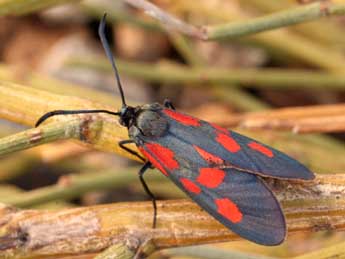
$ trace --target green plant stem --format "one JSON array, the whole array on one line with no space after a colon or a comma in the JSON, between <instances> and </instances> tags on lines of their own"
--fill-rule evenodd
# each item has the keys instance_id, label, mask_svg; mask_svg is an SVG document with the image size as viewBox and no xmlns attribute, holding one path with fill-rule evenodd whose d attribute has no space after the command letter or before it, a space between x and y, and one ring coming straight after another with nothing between
<instances>
[{"instance_id":1,"label":"green plant stem","mask_svg":"<svg viewBox=\"0 0 345 259\"><path fill-rule=\"evenodd\" d=\"M73 0L75 1L66 0L43 0L45 1L39 0L40 1L34 0L4 0L0 1L0 16L13 15L20 15L27 14L32 12L37 11L50 7L66 3L77 2L79 1Z\"/></svg>"},{"instance_id":2,"label":"green plant stem","mask_svg":"<svg viewBox=\"0 0 345 259\"><path fill-rule=\"evenodd\" d=\"M43 126L39 128L35 128L20 132L16 134L5 137L0 139L0 156L5 154L9 154L18 151L29 148L46 143L54 141L63 139L78 138L80 131L80 127L81 121L77 119L72 120L66 120L65 123L57 122L59 123L51 123Z\"/></svg>"},{"instance_id":3,"label":"green plant stem","mask_svg":"<svg viewBox=\"0 0 345 259\"><path fill-rule=\"evenodd\" d=\"M317 89L338 90L345 89L345 76L341 74L337 75L313 71L290 70L276 69L238 69L198 68L191 68L179 65L163 64L154 64L124 61L122 60L117 60L120 71L131 76L154 82L187 83L191 85L206 83L210 83L229 84L229 88L234 84L239 84L257 88L288 89ZM71 67L85 67L107 72L112 72L109 62L102 58L72 58L67 61L67 65Z\"/></svg>"},{"instance_id":4,"label":"green plant stem","mask_svg":"<svg viewBox=\"0 0 345 259\"><path fill-rule=\"evenodd\" d=\"M331 19L321 19L306 23L300 24L290 29L298 33L306 36L324 44L327 46L331 45L343 49L345 45L345 37L340 25ZM263 12L270 13L293 7L296 3L292 1L286 0L280 0L279 2L274 0L268 0L264 1L260 0L249 0L244 3L251 8L255 7L254 8Z\"/></svg>"},{"instance_id":5,"label":"green plant stem","mask_svg":"<svg viewBox=\"0 0 345 259\"><path fill-rule=\"evenodd\" d=\"M284 31L272 31L250 36L246 39L257 43L263 46L276 57L280 58L280 61L290 57L294 60L300 60L307 64L335 73L344 74L345 68L345 59L341 52L323 45L315 41L310 40L300 35L296 34L288 33Z\"/></svg>"},{"instance_id":6,"label":"green plant stem","mask_svg":"<svg viewBox=\"0 0 345 259\"><path fill-rule=\"evenodd\" d=\"M222 25L212 26L206 27L207 40L229 39L243 36L264 31L296 24L317 19L331 15L341 15L345 14L345 4L336 4L321 2L317 2L311 4L305 5L263 16L264 17L254 18L247 21L232 22Z\"/></svg>"},{"instance_id":7,"label":"green plant stem","mask_svg":"<svg viewBox=\"0 0 345 259\"><path fill-rule=\"evenodd\" d=\"M160 32L165 32L165 30L160 24L160 23L152 19L146 19L140 18L121 9L120 10L115 8L108 9L106 4L98 3L100 2L95 3L88 1L90 2L84 2L80 3L81 8L89 15L100 19L104 14L104 10L107 10L107 19L111 22L124 22L148 30Z\"/></svg>"},{"instance_id":8,"label":"green plant stem","mask_svg":"<svg viewBox=\"0 0 345 259\"><path fill-rule=\"evenodd\" d=\"M137 173L140 168L133 168L129 169L121 169L116 171L112 170L101 171L99 172L74 174L68 176L64 176L64 182L67 182L66 185L59 183L50 186L39 188L34 190L0 198L0 202L13 205L19 207L26 208L35 206L56 200L68 200L79 197L84 194L93 191L110 189L123 186L138 179ZM164 179L161 173L156 171L147 175L147 181L156 181Z\"/></svg>"},{"instance_id":9,"label":"green plant stem","mask_svg":"<svg viewBox=\"0 0 345 259\"><path fill-rule=\"evenodd\" d=\"M283 61L294 59L300 60L308 64L333 72L345 72L345 60L341 52L327 47L323 45L294 33L286 33L279 31L272 31L270 32L262 33L245 38L243 41L260 45L276 57ZM108 15L119 21L128 23L148 29L159 31L167 31L158 23L148 23L145 19L134 17L134 18L130 15L121 15L116 11L108 10ZM231 19L243 20L248 18L241 15L234 17L229 17L229 13L225 10L217 10L213 16L211 11L210 14L210 18L226 22ZM101 7L88 4L85 4L88 10L88 13L100 19L104 10L104 6ZM217 28L217 24L216 26L210 28ZM180 4L184 4L181 1Z\"/></svg>"},{"instance_id":10,"label":"green plant stem","mask_svg":"<svg viewBox=\"0 0 345 259\"><path fill-rule=\"evenodd\" d=\"M115 110L108 106L75 97L58 95L47 92L26 87L11 83L0 81L0 105L3 109L0 109L0 117L18 123L31 126L45 113L54 110L67 110L94 109ZM119 124L117 116L101 114L86 114L84 115L55 116L47 120L47 125L41 125L44 127L53 122L58 122L63 124L70 120L76 119L81 122L78 134L77 139L85 144L90 145L97 149L110 152L115 152L126 157L136 158L120 148L117 143L121 140L128 139L128 130ZM61 130L61 139L65 133ZM133 145L132 149L136 149L135 145Z\"/></svg>"}]
</instances>

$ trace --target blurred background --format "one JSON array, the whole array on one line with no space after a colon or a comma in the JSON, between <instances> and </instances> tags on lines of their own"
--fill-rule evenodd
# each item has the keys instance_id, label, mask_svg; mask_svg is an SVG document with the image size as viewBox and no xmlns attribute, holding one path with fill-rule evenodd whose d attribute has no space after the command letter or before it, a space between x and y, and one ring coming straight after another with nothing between
<instances>
[{"instance_id":1,"label":"blurred background","mask_svg":"<svg viewBox=\"0 0 345 259\"><path fill-rule=\"evenodd\" d=\"M0 81L8 81L61 95L74 96L112 106L114 111L120 107L117 87L97 35L99 21L104 11L108 13L107 36L113 48L121 73L122 82L128 103L133 105L154 102L161 102L168 96L177 109L240 131L286 152L320 174L343 173L345 168L344 123L344 107L340 105L345 99L345 34L343 17L330 17L281 29L228 40L203 41L182 35L162 26L143 12L120 1L102 1L79 1L73 4L63 4L43 10L31 11L20 16L10 15L0 18ZM140 164L112 153L100 152L73 141L59 141L5 156L1 159L0 176L0 201L24 208L36 208L55 209L125 201L147 200L136 174ZM198 26L220 24L234 20L240 21L302 5L298 1L286 0L245 0L201 0L197 1L167 0L153 0L156 5L186 22ZM283 258L291 258L344 240L344 233L318 232L311 234L296 234L281 246L274 248L267 248L241 240L216 246L246 253ZM149 185L159 199L181 198L185 195L155 171L148 178ZM313 130L309 128L302 134L294 134L295 127L294 120L300 117L325 123ZM0 133L2 137L24 130L28 127L7 120L0 120ZM274 110L278 119L285 110L287 120L269 124L268 110ZM310 105L323 105L327 108L319 113L307 110ZM250 123L246 118L265 118L261 124ZM155 254L156 258L177 257L177 255ZM121 182L116 181L119 174L129 176ZM291 112L281 108L300 107L297 111ZM331 130L326 127L334 122L339 125ZM61 191L61 186L72 186L68 191ZM8 119L11 115L7 114L0 117Z\"/></svg>"}]
</instances>

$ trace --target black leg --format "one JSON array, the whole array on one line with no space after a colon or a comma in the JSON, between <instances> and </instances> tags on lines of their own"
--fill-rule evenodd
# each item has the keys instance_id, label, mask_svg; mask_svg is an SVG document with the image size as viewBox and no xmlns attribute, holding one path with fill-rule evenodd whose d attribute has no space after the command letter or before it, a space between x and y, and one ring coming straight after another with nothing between
<instances>
[{"instance_id":1,"label":"black leg","mask_svg":"<svg viewBox=\"0 0 345 259\"><path fill-rule=\"evenodd\" d=\"M153 206L154 211L153 224L153 228L157 227L156 226L157 207L156 203L156 199L152 193L149 189L143 177L145 171L151 167L151 163L150 162L146 162L140 170L138 174L139 174L139 178L145 191L150 198L151 198Z\"/></svg>"},{"instance_id":2,"label":"black leg","mask_svg":"<svg viewBox=\"0 0 345 259\"><path fill-rule=\"evenodd\" d=\"M35 125L35 127L37 127L42 123L49 118L53 116L60 115L82 114L93 113L104 113L119 116L120 114L121 113L105 110L53 110L55 111L51 111L45 114L39 118Z\"/></svg>"},{"instance_id":3,"label":"black leg","mask_svg":"<svg viewBox=\"0 0 345 259\"><path fill-rule=\"evenodd\" d=\"M163 103L164 107L165 107L175 110L175 108L171 101L167 98L166 98Z\"/></svg>"},{"instance_id":4,"label":"black leg","mask_svg":"<svg viewBox=\"0 0 345 259\"><path fill-rule=\"evenodd\" d=\"M120 147L129 153L137 157L144 162L147 160L141 156L140 155L138 152L134 151L124 145L129 144L131 144L135 142L132 140L121 140L123 141L119 141L118 143Z\"/></svg>"}]
</instances>

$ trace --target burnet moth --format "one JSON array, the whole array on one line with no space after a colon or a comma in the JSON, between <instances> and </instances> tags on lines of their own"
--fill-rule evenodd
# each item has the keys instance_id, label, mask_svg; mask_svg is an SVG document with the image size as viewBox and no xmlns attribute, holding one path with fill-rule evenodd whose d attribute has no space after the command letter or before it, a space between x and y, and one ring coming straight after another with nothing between
<instances>
[{"instance_id":1,"label":"burnet moth","mask_svg":"<svg viewBox=\"0 0 345 259\"><path fill-rule=\"evenodd\" d=\"M266 245L278 245L284 241L286 234L286 225L284 215L277 199L261 177L267 177L288 180L313 180L314 174L300 163L279 151L265 145L257 141L221 127L176 111L171 102L165 101L163 105L156 103L133 107L126 104L124 95L115 61L105 36L106 14L99 24L99 35L106 54L112 65L122 101L122 109L118 112L103 110L62 110L52 111L44 115L37 121L36 127L51 116L59 115L89 113L105 113L118 116L120 124L127 127L130 139L119 142L120 147L144 161L145 163L139 172L139 178L145 190L152 200L154 209L153 228L156 224L156 201L144 180L143 176L146 170L152 167L156 168L169 178L193 200L211 215L225 226L242 237L259 244ZM126 144L135 143L141 153L131 150Z\"/></svg>"}]
</instances>

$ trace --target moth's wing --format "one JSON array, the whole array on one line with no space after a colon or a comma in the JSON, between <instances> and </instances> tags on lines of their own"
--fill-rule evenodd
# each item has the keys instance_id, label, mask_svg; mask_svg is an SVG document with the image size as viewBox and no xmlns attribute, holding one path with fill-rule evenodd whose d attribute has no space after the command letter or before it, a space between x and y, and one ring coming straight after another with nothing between
<instances>
[{"instance_id":1,"label":"moth's wing","mask_svg":"<svg viewBox=\"0 0 345 259\"><path fill-rule=\"evenodd\" d=\"M190 197L210 214L224 225L229 228L234 232L247 239L259 244L266 245L278 245L284 241L286 234L286 225L284 215L278 202L275 197L259 177L233 169L228 168L223 170L217 171L217 169L212 169L216 172L224 171L225 175L223 182L218 186L214 188L209 188L198 181L198 176L194 179L189 181L200 187L201 191L199 194L187 190ZM186 186L183 185L179 187L186 190Z\"/></svg>"},{"instance_id":2,"label":"moth's wing","mask_svg":"<svg viewBox=\"0 0 345 259\"><path fill-rule=\"evenodd\" d=\"M296 179L309 180L314 178L314 174L307 168L298 161L275 149L250 138L198 119L169 109L163 109L160 114L167 119L169 123L169 134L181 140L186 145L190 145L198 147L219 158L223 161L223 165L229 165L238 169L246 172L260 175L264 177L270 177L286 179ZM170 146L169 148L178 150L177 146Z\"/></svg>"},{"instance_id":3,"label":"moth's wing","mask_svg":"<svg viewBox=\"0 0 345 259\"><path fill-rule=\"evenodd\" d=\"M204 159L192 145L185 144L182 140L171 135L167 135L158 142L147 142L139 148L152 163L156 167L169 177L175 184L185 192L198 204L210 214L219 221L234 232L247 239L262 245L278 245L284 240L286 233L285 220L279 204L275 197L258 176L241 171L234 168L223 168L216 164L209 164L209 161Z\"/></svg>"}]
</instances>

